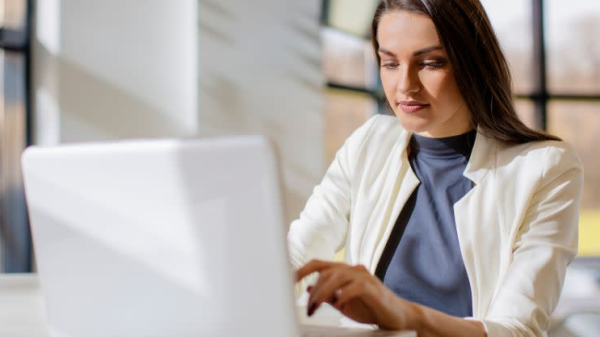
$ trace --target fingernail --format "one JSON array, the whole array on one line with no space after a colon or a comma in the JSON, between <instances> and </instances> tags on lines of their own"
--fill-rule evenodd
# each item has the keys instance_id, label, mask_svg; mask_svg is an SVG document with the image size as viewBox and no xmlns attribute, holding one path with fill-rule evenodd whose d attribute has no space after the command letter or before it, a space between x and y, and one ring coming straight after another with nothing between
<instances>
[{"instance_id":1,"label":"fingernail","mask_svg":"<svg viewBox=\"0 0 600 337\"><path fill-rule=\"evenodd\" d=\"M316 303L313 303L309 305L307 313L307 314L310 318L314 313L316 309Z\"/></svg>"}]
</instances>

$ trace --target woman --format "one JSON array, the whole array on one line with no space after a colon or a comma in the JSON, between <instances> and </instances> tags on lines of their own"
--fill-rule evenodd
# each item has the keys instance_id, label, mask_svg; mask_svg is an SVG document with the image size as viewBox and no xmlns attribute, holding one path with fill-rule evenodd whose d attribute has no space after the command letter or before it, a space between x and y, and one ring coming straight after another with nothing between
<instances>
[{"instance_id":1,"label":"woman","mask_svg":"<svg viewBox=\"0 0 600 337\"><path fill-rule=\"evenodd\" d=\"M560 295L566 267L576 254L578 213L583 180L581 163L572 149L556 137L531 130L519 121L512 104L511 81L508 67L486 14L478 0L386 0L378 6L372 25L372 36L385 95L396 117L375 116L352 134L339 151L320 185L316 187L299 219L292 223L288 237L292 262L298 268L297 279L307 286L311 273L319 277L307 289L310 295L307 309L310 316L325 301L356 321L376 324L385 329L413 329L421 336L543 336ZM326 262L345 247L345 263Z\"/></svg>"}]
</instances>

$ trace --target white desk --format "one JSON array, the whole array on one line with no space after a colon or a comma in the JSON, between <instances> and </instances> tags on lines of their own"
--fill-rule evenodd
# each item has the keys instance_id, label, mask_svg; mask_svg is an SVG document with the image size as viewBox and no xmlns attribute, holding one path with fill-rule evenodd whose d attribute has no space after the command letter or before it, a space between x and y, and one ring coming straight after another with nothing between
<instances>
[{"instance_id":1,"label":"white desk","mask_svg":"<svg viewBox=\"0 0 600 337\"><path fill-rule=\"evenodd\" d=\"M0 337L51 337L47 327L45 316L45 310L37 275L35 274L0 274ZM336 325L342 316L330 309L322 308L313 319L300 319L305 323L313 325ZM416 336L415 332L407 332L405 337L411 337Z\"/></svg>"},{"instance_id":2,"label":"white desk","mask_svg":"<svg viewBox=\"0 0 600 337\"><path fill-rule=\"evenodd\" d=\"M46 323L42 297L40 293L37 275L22 274L24 275L0 275L0 336L21 337L50 337Z\"/></svg>"},{"instance_id":3,"label":"white desk","mask_svg":"<svg viewBox=\"0 0 600 337\"><path fill-rule=\"evenodd\" d=\"M36 273L19 275L1 274L0 279L0 336L15 337L51 337L46 325L43 302ZM581 283L586 278L579 275L573 275L577 270L570 268L565 285L565 292L566 298L562 299L556 311L556 318L567 315L571 312L582 308L593 309L600 313L600 289L583 291ZM332 321L332 317L337 319L331 311L318 311L316 316L312 323L316 323L320 321L324 323ZM566 328L557 329L551 336L576 336L563 333ZM591 284L586 288L598 287Z\"/></svg>"}]
</instances>

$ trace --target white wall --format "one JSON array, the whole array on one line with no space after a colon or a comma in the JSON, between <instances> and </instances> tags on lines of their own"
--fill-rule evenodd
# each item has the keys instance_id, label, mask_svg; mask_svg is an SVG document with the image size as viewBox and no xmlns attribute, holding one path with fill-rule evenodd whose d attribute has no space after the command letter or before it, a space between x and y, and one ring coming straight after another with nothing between
<instances>
[{"instance_id":1,"label":"white wall","mask_svg":"<svg viewBox=\"0 0 600 337\"><path fill-rule=\"evenodd\" d=\"M321 0L286 1L272 0L41 0L37 2L36 25L34 40L34 141L42 145L81 141L150 137L169 137L250 133L267 134L277 143L282 161L288 221L297 216L314 185L320 178L324 169L324 120L322 112L321 92L323 84L318 23Z\"/></svg>"},{"instance_id":2,"label":"white wall","mask_svg":"<svg viewBox=\"0 0 600 337\"><path fill-rule=\"evenodd\" d=\"M324 81L321 71L321 55L319 25L320 0L287 1L277 0L201 0L199 8L200 46L199 81L200 131L209 134L236 133L257 133L268 134L278 144L286 189L287 221L297 217L313 187L321 178L324 168L324 116L322 110L322 90Z\"/></svg>"},{"instance_id":3,"label":"white wall","mask_svg":"<svg viewBox=\"0 0 600 337\"><path fill-rule=\"evenodd\" d=\"M197 82L195 74L197 67L197 17L196 12L197 4L194 0L162 1L128 0L44 0L37 3L37 22L35 48L36 118L36 142L49 143L122 138L190 135L197 132Z\"/></svg>"}]
</instances>

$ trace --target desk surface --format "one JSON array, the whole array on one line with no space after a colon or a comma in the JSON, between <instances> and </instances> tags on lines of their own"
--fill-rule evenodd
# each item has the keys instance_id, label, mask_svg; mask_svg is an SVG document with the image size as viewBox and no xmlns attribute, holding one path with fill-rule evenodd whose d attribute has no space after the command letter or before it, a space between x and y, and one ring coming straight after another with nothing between
<instances>
[{"instance_id":1,"label":"desk surface","mask_svg":"<svg viewBox=\"0 0 600 337\"><path fill-rule=\"evenodd\" d=\"M37 276L36 274L0 274L0 336L21 337L52 337L47 327L44 305ZM341 315L334 313L332 308L331 310L319 310L317 315L311 319L300 319L301 322L312 325L338 325ZM415 336L414 332L407 332L406 336Z\"/></svg>"},{"instance_id":2,"label":"desk surface","mask_svg":"<svg viewBox=\"0 0 600 337\"><path fill-rule=\"evenodd\" d=\"M0 336L21 337L51 337L46 325L44 306L36 274L24 274L20 275L0 274ZM557 308L555 318L567 315L582 308L600 310L600 305L598 301L600 297L600 289L595 286L582 287L582 278L585 282L585 277L573 274L578 270L571 268L570 274L568 271L563 295L567 295L568 300L562 299ZM321 317L323 322L332 320L326 311L320 311L316 318L317 323ZM596 287L592 290L586 288Z\"/></svg>"},{"instance_id":3,"label":"desk surface","mask_svg":"<svg viewBox=\"0 0 600 337\"><path fill-rule=\"evenodd\" d=\"M23 337L50 337L47 327L42 297L39 288L38 280L36 275L0 275L0 336Z\"/></svg>"}]
</instances>

